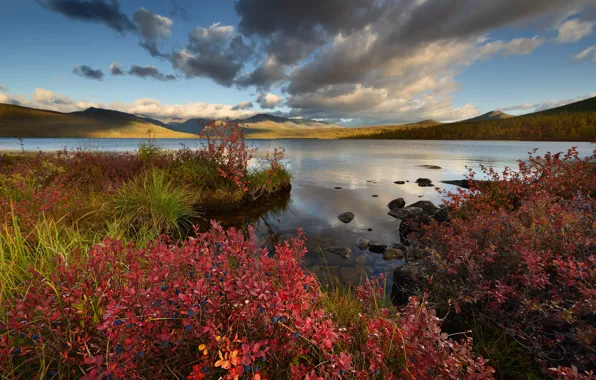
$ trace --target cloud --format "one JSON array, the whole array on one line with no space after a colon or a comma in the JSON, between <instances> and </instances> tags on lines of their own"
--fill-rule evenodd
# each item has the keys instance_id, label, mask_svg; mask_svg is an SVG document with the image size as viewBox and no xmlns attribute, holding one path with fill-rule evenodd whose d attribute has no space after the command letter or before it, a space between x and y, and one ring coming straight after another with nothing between
<instances>
[{"instance_id":1,"label":"cloud","mask_svg":"<svg viewBox=\"0 0 596 380\"><path fill-rule=\"evenodd\" d=\"M263 60L260 66L255 69L252 73L241 75L236 81L239 87L244 87L255 86L267 89L273 85L283 80L287 77L285 71L287 66L278 62L275 56L270 56Z\"/></svg>"},{"instance_id":2,"label":"cloud","mask_svg":"<svg viewBox=\"0 0 596 380\"><path fill-rule=\"evenodd\" d=\"M34 0L43 7L49 10L63 15L69 18L84 21L102 23L115 30L123 34L127 32L136 31L136 27L124 13L120 12L119 4L117 0L106 1L100 0L87 1L83 0Z\"/></svg>"},{"instance_id":3,"label":"cloud","mask_svg":"<svg viewBox=\"0 0 596 380\"><path fill-rule=\"evenodd\" d=\"M576 42L589 35L590 35L595 24L591 22L583 22L577 19L570 19L558 25L557 29L558 35L556 39L557 43L571 43Z\"/></svg>"},{"instance_id":4,"label":"cloud","mask_svg":"<svg viewBox=\"0 0 596 380\"><path fill-rule=\"evenodd\" d=\"M84 110L90 107L103 108L164 120L175 118L189 119L194 118L211 118L215 119L232 118L243 118L254 115L254 111L239 109L234 109L234 106L225 104L214 104L195 102L183 104L164 104L157 100L144 98L135 100L131 103L116 102L109 104L104 104L82 100L74 100L64 95L55 93L49 90L38 88L30 98L20 95L8 95L0 94L0 102L35 108L52 110L60 112L72 112Z\"/></svg>"},{"instance_id":5,"label":"cloud","mask_svg":"<svg viewBox=\"0 0 596 380\"><path fill-rule=\"evenodd\" d=\"M109 69L112 75L117 76L125 75L121 68L119 63L117 62L113 62L109 67Z\"/></svg>"},{"instance_id":6,"label":"cloud","mask_svg":"<svg viewBox=\"0 0 596 380\"><path fill-rule=\"evenodd\" d=\"M173 81L177 79L175 75L166 75L160 72L159 69L153 66L138 66L133 64L128 72L129 75L131 75L142 78L152 78L161 81Z\"/></svg>"},{"instance_id":7,"label":"cloud","mask_svg":"<svg viewBox=\"0 0 596 380\"><path fill-rule=\"evenodd\" d=\"M572 59L577 62L585 60L589 60L594 61L596 62L596 45L592 45L584 50L572 56Z\"/></svg>"},{"instance_id":8,"label":"cloud","mask_svg":"<svg viewBox=\"0 0 596 380\"><path fill-rule=\"evenodd\" d=\"M102 70L100 69L95 70L90 67L86 65L81 65L83 66L74 66L72 70L74 74L86 79L96 80L100 81L103 80L104 74Z\"/></svg>"},{"instance_id":9,"label":"cloud","mask_svg":"<svg viewBox=\"0 0 596 380\"><path fill-rule=\"evenodd\" d=\"M524 114L534 112L538 112L543 111L573 103L588 99L596 96L596 92L591 94L577 97L571 99L559 100L550 100L539 103L531 104L521 104L508 107L500 109L504 112L513 112L517 114Z\"/></svg>"},{"instance_id":10,"label":"cloud","mask_svg":"<svg viewBox=\"0 0 596 380\"><path fill-rule=\"evenodd\" d=\"M283 100L280 96L270 93L259 93L257 97L256 101L260 106L261 108L266 109L273 109L279 106L283 101Z\"/></svg>"},{"instance_id":11,"label":"cloud","mask_svg":"<svg viewBox=\"0 0 596 380\"><path fill-rule=\"evenodd\" d=\"M242 102L232 107L232 110L236 111L237 110L248 110L253 108L253 103L249 101L245 101L247 102Z\"/></svg>"},{"instance_id":12,"label":"cloud","mask_svg":"<svg viewBox=\"0 0 596 380\"><path fill-rule=\"evenodd\" d=\"M140 8L133 14L133 21L137 24L139 32L143 38L147 40L168 39L171 35L171 28L173 24L172 20L166 17L151 12L144 8Z\"/></svg>"},{"instance_id":13,"label":"cloud","mask_svg":"<svg viewBox=\"0 0 596 380\"><path fill-rule=\"evenodd\" d=\"M6 91L7 93L8 89L8 88L2 85L0 85L0 91Z\"/></svg>"},{"instance_id":14,"label":"cloud","mask_svg":"<svg viewBox=\"0 0 596 380\"><path fill-rule=\"evenodd\" d=\"M233 26L224 26L219 23L215 23L208 28L197 27L190 32L188 46L183 49L173 52L170 58L174 68L182 72L187 78L202 77L210 78L220 85L229 87L233 85L236 77L252 52L246 45L242 36L235 34Z\"/></svg>"}]
</instances>

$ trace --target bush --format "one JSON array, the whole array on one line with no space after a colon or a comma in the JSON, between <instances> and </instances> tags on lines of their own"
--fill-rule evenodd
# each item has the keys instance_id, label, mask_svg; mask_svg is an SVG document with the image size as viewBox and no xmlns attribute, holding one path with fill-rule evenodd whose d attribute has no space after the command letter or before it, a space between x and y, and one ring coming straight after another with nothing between
<instances>
[{"instance_id":1,"label":"bush","mask_svg":"<svg viewBox=\"0 0 596 380\"><path fill-rule=\"evenodd\" d=\"M211 231L178 245L161 240L143 249L119 241L107 240L93 248L87 260L80 259L68 264L61 260L49 281L37 275L29 282L26 297L14 301L0 326L0 365L5 375L12 378L24 378L50 376L61 378L85 378L186 377L190 379L217 378L291 378L298 379L339 378L352 379L375 378L457 378L480 379L491 378L491 370L482 359L473 356L469 339L457 342L442 334L433 311L415 298L401 314L389 309L375 309L367 307L379 293L378 284L371 283L358 291L362 314L357 324L343 325L335 316L324 311L319 287L314 277L300 267L300 260L306 252L304 239L299 238L277 245L274 257L256 245L251 230L248 238L233 229L226 231L214 224Z\"/></svg>"},{"instance_id":2,"label":"bush","mask_svg":"<svg viewBox=\"0 0 596 380\"><path fill-rule=\"evenodd\" d=\"M572 149L566 154L548 154L543 157L531 155L528 162L520 162L518 171L507 169L501 175L490 169L483 170L492 182L464 191L448 194L448 205L452 208L450 224L432 224L418 243L425 246L428 256L418 272L419 278L427 282L434 304L446 311L451 303L458 313L474 313L502 328L511 336L528 348L546 375L562 374L568 370L550 370L559 366L579 369L576 379L595 369L596 357L596 228L596 200L593 192L596 187L595 154L584 159L580 158L576 150Z\"/></svg>"}]
</instances>

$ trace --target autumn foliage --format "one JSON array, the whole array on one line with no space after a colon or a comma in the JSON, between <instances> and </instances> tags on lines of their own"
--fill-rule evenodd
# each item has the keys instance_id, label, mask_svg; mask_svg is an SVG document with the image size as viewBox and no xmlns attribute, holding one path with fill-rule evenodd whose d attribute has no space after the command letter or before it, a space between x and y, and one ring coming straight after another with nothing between
<instances>
[{"instance_id":1,"label":"autumn foliage","mask_svg":"<svg viewBox=\"0 0 596 380\"><path fill-rule=\"evenodd\" d=\"M340 326L321 307L321 291L314 276L301 268L299 262L305 251L303 238L299 237L277 246L274 257L257 245L251 232L248 237L233 229L226 231L214 224L212 231L178 244L163 239L144 249L119 241L108 240L94 247L88 259L81 259L68 264L60 262L57 271L48 280L36 275L27 285L28 291L24 298L15 302L0 325L0 362L4 373L16 379L47 375L57 378L150 378L186 377L190 379L219 378L293 378L297 379L340 378L491 378L491 370L482 359L472 355L470 340L455 341L442 334L435 314L415 298L400 314L388 309L370 310L354 325ZM381 289L371 283L359 293L363 302L369 302Z\"/></svg>"},{"instance_id":2,"label":"autumn foliage","mask_svg":"<svg viewBox=\"0 0 596 380\"><path fill-rule=\"evenodd\" d=\"M520 161L517 170L506 168L502 174L486 168L484 173L492 183L472 182L471 191L461 190L447 195L447 202L451 210L451 222L447 224L432 224L417 242L426 249L427 255L423 265L417 268L418 275L431 295L432 303L446 311L452 304L460 315L473 313L500 327L529 350L546 376L589 378L589 374L596 370L596 250L596 153L583 159L573 148L567 154L547 154L542 157L531 154L527 161Z\"/></svg>"}]
</instances>

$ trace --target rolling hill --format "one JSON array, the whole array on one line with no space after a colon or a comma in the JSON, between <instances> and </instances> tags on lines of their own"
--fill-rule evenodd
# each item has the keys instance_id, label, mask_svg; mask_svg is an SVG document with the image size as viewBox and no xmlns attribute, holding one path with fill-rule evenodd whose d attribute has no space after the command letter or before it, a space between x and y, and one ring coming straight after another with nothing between
<instances>
[{"instance_id":1,"label":"rolling hill","mask_svg":"<svg viewBox=\"0 0 596 380\"><path fill-rule=\"evenodd\" d=\"M376 139L417 139L440 140L515 140L538 141L596 141L596 97L588 99L548 110L514 117L505 117L501 114L493 113L492 118L488 113L477 118L455 123L441 124L425 128L403 128L371 134L364 134L345 137L349 138ZM489 119L481 120L482 116Z\"/></svg>"},{"instance_id":2,"label":"rolling hill","mask_svg":"<svg viewBox=\"0 0 596 380\"><path fill-rule=\"evenodd\" d=\"M514 116L504 113L498 110L494 110L496 111L491 111L477 117L461 121L462 122L476 122L480 121L497 120L501 120L510 118L514 117Z\"/></svg>"},{"instance_id":3,"label":"rolling hill","mask_svg":"<svg viewBox=\"0 0 596 380\"><path fill-rule=\"evenodd\" d=\"M142 138L147 136L150 129L156 138L191 138L196 136L174 131L163 126L164 124L158 121L116 111L93 108L78 112L70 113L64 113L42 110L7 104L0 104L0 137L50 137L79 138L89 137L94 138Z\"/></svg>"}]
</instances>

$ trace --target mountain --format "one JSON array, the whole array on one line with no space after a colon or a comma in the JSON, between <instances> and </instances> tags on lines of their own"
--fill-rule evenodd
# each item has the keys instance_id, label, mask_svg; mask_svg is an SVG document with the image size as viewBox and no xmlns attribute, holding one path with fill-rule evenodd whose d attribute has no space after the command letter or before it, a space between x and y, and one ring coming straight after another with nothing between
<instances>
[{"instance_id":1,"label":"mountain","mask_svg":"<svg viewBox=\"0 0 596 380\"><path fill-rule=\"evenodd\" d=\"M568 105L558 107L543 111L536 112L530 115L552 115L562 113L566 113L573 114L571 113L596 112L596 97L592 97L584 100L568 104Z\"/></svg>"},{"instance_id":2,"label":"mountain","mask_svg":"<svg viewBox=\"0 0 596 380\"><path fill-rule=\"evenodd\" d=\"M181 119L173 119L176 121L170 121L166 127L172 130L179 132L195 134L195 135L203 131L204 127L211 120L203 118L197 118L191 119L185 121Z\"/></svg>"},{"instance_id":3,"label":"mountain","mask_svg":"<svg viewBox=\"0 0 596 380\"><path fill-rule=\"evenodd\" d=\"M104 121L109 120L119 121L122 120L127 120L133 122L146 122L154 124L163 127L167 127L167 124L155 119L148 118L134 115L127 113L118 111L91 107L83 111L79 111L70 113L71 115L88 117Z\"/></svg>"},{"instance_id":4,"label":"mountain","mask_svg":"<svg viewBox=\"0 0 596 380\"><path fill-rule=\"evenodd\" d=\"M431 119L427 119L418 122L407 124L408 125L434 125L441 124L441 122Z\"/></svg>"},{"instance_id":5,"label":"mountain","mask_svg":"<svg viewBox=\"0 0 596 380\"><path fill-rule=\"evenodd\" d=\"M496 110L484 114L477 117L461 121L462 122L475 122L482 121L497 120L501 120L508 119L514 117L514 116L504 113L498 110Z\"/></svg>"},{"instance_id":6,"label":"mountain","mask_svg":"<svg viewBox=\"0 0 596 380\"><path fill-rule=\"evenodd\" d=\"M146 138L150 129L156 138L190 138L195 136L174 131L163 126L166 125L158 121L121 112L96 108L70 113L62 113L7 104L0 104L0 137L48 137L81 138Z\"/></svg>"},{"instance_id":7,"label":"mountain","mask_svg":"<svg viewBox=\"0 0 596 380\"><path fill-rule=\"evenodd\" d=\"M232 119L227 121L231 123L237 123L242 126L246 127L245 132L246 136L256 138L310 137L313 137L313 130L332 129L344 129L342 126L321 121L302 119L293 119L264 113L260 113L253 116L242 119ZM174 119L167 124L167 128L180 132L197 134L203 131L204 125L213 120L200 118L183 121L179 119ZM223 120L216 120L216 125L225 121Z\"/></svg>"}]
</instances>

